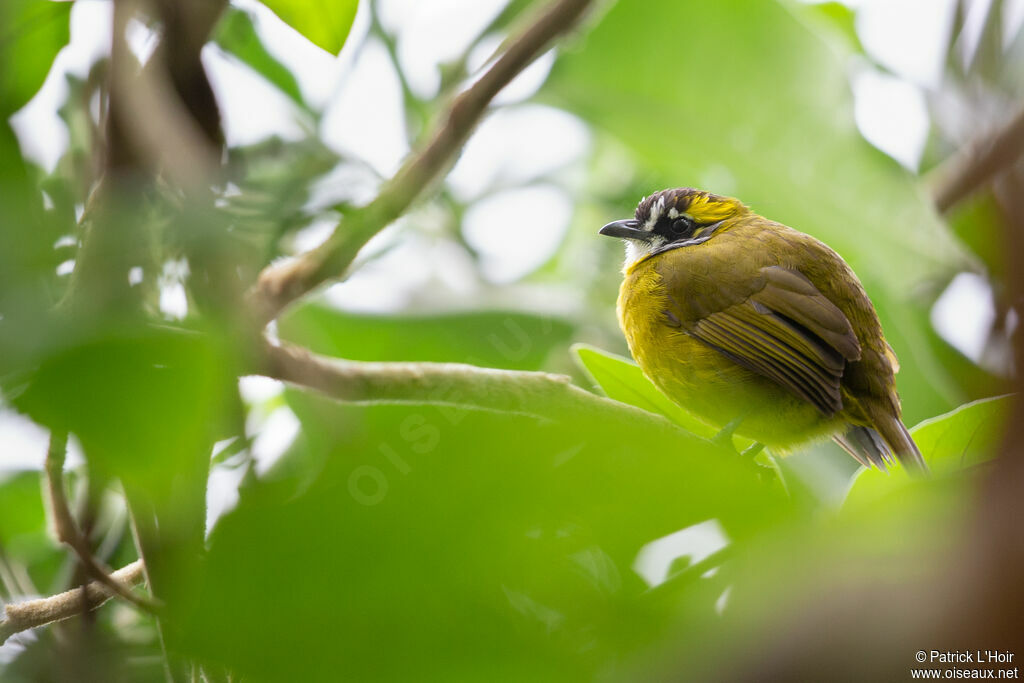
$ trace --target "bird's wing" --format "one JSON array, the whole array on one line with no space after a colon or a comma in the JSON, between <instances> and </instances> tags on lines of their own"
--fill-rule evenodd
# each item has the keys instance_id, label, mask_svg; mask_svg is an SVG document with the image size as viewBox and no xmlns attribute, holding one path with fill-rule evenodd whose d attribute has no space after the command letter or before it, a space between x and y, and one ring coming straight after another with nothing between
<instances>
[{"instance_id":1,"label":"bird's wing","mask_svg":"<svg viewBox=\"0 0 1024 683\"><path fill-rule=\"evenodd\" d=\"M840 385L847 362L860 359L860 345L846 316L801 273L778 266L763 267L743 291L730 291L725 285L706 295L686 293L688 311L676 311L671 317L689 322L683 326L689 334L709 345L739 364L782 385L814 405L825 415L832 415L842 408Z\"/></svg>"}]
</instances>

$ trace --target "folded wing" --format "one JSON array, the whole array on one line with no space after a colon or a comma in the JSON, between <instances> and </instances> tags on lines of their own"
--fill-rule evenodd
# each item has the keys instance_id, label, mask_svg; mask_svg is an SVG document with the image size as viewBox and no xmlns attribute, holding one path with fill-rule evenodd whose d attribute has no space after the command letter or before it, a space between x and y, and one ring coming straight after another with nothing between
<instances>
[{"instance_id":1,"label":"folded wing","mask_svg":"<svg viewBox=\"0 0 1024 683\"><path fill-rule=\"evenodd\" d=\"M861 348L849 321L842 312L799 272L778 266L760 268L759 275L744 292L730 292L726 287L706 296L706 300L689 301L690 310L703 311L702 317L687 316L681 311L666 311L666 317L689 321L686 331L742 366L774 381L816 406L824 415L831 416L843 408L840 386L846 363L860 359Z\"/></svg>"}]
</instances>

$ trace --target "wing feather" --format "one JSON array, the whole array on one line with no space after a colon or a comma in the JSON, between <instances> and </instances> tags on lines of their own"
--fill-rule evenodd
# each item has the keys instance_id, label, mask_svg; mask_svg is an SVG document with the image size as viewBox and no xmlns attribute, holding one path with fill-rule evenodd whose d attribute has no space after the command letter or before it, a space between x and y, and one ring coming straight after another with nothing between
<instances>
[{"instance_id":1,"label":"wing feather","mask_svg":"<svg viewBox=\"0 0 1024 683\"><path fill-rule=\"evenodd\" d=\"M816 406L823 414L832 415L843 408L840 384L848 362L860 360L861 348L849 321L839 308L829 300L801 273L778 266L760 268L759 277L752 282L752 290L741 294L735 290L721 289L706 296L686 297L689 311L702 313L696 317L683 311L666 310L666 319L683 320L686 331L741 365L775 382ZM671 302L678 307L674 297Z\"/></svg>"}]
</instances>

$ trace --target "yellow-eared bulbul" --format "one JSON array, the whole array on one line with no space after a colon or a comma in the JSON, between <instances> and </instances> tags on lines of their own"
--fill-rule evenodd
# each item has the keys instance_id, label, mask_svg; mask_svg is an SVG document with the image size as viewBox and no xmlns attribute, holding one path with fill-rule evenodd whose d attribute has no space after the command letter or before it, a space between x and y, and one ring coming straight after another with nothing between
<instances>
[{"instance_id":1,"label":"yellow-eared bulbul","mask_svg":"<svg viewBox=\"0 0 1024 683\"><path fill-rule=\"evenodd\" d=\"M863 465L883 468L896 457L910 470L926 471L925 462L901 419L901 407L893 379L899 363L885 339L875 309L856 275L837 253L818 240L756 214L738 200L689 188L663 190L641 201L633 218L606 224L599 233L626 241L626 257L618 303L619 321L633 355L649 379L673 401L718 429L730 424L735 431L782 453L814 439L831 437Z\"/></svg>"}]
</instances>

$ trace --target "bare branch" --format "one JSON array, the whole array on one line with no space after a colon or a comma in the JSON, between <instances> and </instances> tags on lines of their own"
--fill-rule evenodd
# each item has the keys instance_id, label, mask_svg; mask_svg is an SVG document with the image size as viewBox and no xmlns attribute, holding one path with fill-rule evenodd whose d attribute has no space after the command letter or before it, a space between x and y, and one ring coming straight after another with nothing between
<instances>
[{"instance_id":1,"label":"bare branch","mask_svg":"<svg viewBox=\"0 0 1024 683\"><path fill-rule=\"evenodd\" d=\"M966 145L932 172L929 181L937 208L944 213L985 185L1024 154L1024 105L1004 125L982 136Z\"/></svg>"},{"instance_id":2,"label":"bare branch","mask_svg":"<svg viewBox=\"0 0 1024 683\"><path fill-rule=\"evenodd\" d=\"M72 515L64 492L63 473L66 452L67 434L53 432L51 436L45 463L47 490L55 522L55 528L59 540L70 547L87 573L113 595L116 595L148 611L154 611L157 606L155 602L133 593L113 578L110 569L104 566L94 557L88 540L81 532Z\"/></svg>"},{"instance_id":3,"label":"bare branch","mask_svg":"<svg viewBox=\"0 0 1024 683\"><path fill-rule=\"evenodd\" d=\"M80 614L84 611L94 610L113 597L114 593L109 587L96 581L83 586L54 596L7 605L3 621L0 621L0 645L12 635L36 627L70 618ZM112 573L111 577L125 590L142 582L144 575L144 566L142 560L138 560Z\"/></svg>"},{"instance_id":4,"label":"bare branch","mask_svg":"<svg viewBox=\"0 0 1024 683\"><path fill-rule=\"evenodd\" d=\"M548 419L567 414L584 414L596 419L641 421L653 429L696 439L661 416L588 392L572 384L569 377L550 373L502 370L452 363L372 363L343 361L320 357L296 346L267 346L263 374L284 381L313 389L341 401L360 404L430 404L455 408L507 412Z\"/></svg>"},{"instance_id":5,"label":"bare branch","mask_svg":"<svg viewBox=\"0 0 1024 683\"><path fill-rule=\"evenodd\" d=\"M148 167L163 170L177 187L198 188L214 176L219 164L219 149L210 144L207 131L194 119L187 103L176 92L165 62L172 50L183 50L182 46L161 46L145 67L141 67L127 46L126 32L129 21L138 11L138 0L116 0L115 5L111 71L111 103L112 113L135 152L136 158L145 161ZM208 30L223 3L211 3L209 15L199 28ZM202 44L206 33L193 37ZM197 3L186 3L181 9L190 8ZM194 52L198 64L198 51Z\"/></svg>"},{"instance_id":6,"label":"bare branch","mask_svg":"<svg viewBox=\"0 0 1024 683\"><path fill-rule=\"evenodd\" d=\"M499 91L546 49L554 38L568 31L591 4L593 0L557 0L520 34L508 42L508 47L478 81L454 99L441 126L422 150L409 156L394 177L382 187L377 197L368 205L348 214L324 244L292 261L264 269L249 296L256 319L261 324L273 319L287 305L329 278L342 275L369 239L397 218L432 184L447 170L483 116L489 104Z\"/></svg>"}]
</instances>

